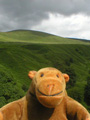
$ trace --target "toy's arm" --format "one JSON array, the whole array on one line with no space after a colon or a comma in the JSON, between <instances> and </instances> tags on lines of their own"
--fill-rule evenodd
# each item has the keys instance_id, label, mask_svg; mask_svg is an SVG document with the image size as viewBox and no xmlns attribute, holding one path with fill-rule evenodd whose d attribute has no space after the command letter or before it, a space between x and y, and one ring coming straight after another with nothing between
<instances>
[{"instance_id":1,"label":"toy's arm","mask_svg":"<svg viewBox=\"0 0 90 120\"><path fill-rule=\"evenodd\" d=\"M20 106L17 102L13 102L11 103L6 105L0 109L0 120L19 120L21 117L21 110Z\"/></svg>"},{"instance_id":2,"label":"toy's arm","mask_svg":"<svg viewBox=\"0 0 90 120\"><path fill-rule=\"evenodd\" d=\"M0 120L3 120L3 115L1 111L0 112Z\"/></svg>"},{"instance_id":3,"label":"toy's arm","mask_svg":"<svg viewBox=\"0 0 90 120\"><path fill-rule=\"evenodd\" d=\"M75 120L90 120L90 114L89 113L81 104L69 97L67 97L67 115L70 120L72 119Z\"/></svg>"}]
</instances>

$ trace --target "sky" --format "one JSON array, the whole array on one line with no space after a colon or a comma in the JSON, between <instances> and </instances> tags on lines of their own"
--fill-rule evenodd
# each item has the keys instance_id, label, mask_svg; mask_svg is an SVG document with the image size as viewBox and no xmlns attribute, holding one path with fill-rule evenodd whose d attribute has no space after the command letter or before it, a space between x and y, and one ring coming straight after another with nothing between
<instances>
[{"instance_id":1,"label":"sky","mask_svg":"<svg viewBox=\"0 0 90 120\"><path fill-rule=\"evenodd\" d=\"M63 37L79 38L84 39L89 39L90 41L90 0L0 0L0 32L4 32L19 29L24 29L40 31L57 35Z\"/></svg>"}]
</instances>

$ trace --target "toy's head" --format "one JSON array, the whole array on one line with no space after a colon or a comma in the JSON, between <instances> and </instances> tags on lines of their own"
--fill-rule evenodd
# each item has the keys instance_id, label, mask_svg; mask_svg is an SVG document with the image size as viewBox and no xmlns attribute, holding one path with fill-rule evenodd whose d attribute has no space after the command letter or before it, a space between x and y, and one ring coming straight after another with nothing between
<instances>
[{"instance_id":1,"label":"toy's head","mask_svg":"<svg viewBox=\"0 0 90 120\"><path fill-rule=\"evenodd\" d=\"M62 100L65 95L66 82L70 81L69 80L69 76L66 74L61 73L60 71L54 68L50 68L51 67L47 68L44 68L39 70L38 72L34 71L30 71L28 75L32 80L32 81L29 91L33 93L35 95L36 95L37 98L40 103L46 107L51 108L53 108L61 103Z\"/></svg>"}]
</instances>

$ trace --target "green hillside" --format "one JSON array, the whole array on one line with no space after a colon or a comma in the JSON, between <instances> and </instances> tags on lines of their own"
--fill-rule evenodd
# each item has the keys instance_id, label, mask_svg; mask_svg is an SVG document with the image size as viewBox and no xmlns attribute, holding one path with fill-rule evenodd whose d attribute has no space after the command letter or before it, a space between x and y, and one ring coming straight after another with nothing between
<instances>
[{"instance_id":1,"label":"green hillside","mask_svg":"<svg viewBox=\"0 0 90 120\"><path fill-rule=\"evenodd\" d=\"M6 42L13 42L28 43L34 43L37 44L35 43L41 44L39 43L44 44L85 44L83 45L88 44L90 44L89 42L87 43L88 42L79 41L81 40L68 39L57 36L54 35L41 32L26 30L17 30L9 32L4 33L6 32L1 32L0 35L0 41L3 42L3 41Z\"/></svg>"},{"instance_id":2,"label":"green hillside","mask_svg":"<svg viewBox=\"0 0 90 120\"><path fill-rule=\"evenodd\" d=\"M16 30L18 31L4 32L6 33L2 32L0 34L0 106L2 106L7 103L14 100L18 99L25 95L28 88L31 82L27 75L30 70L37 70L44 67L55 67L63 72L69 73L70 77L70 81L67 86L68 94L80 102L86 107L90 110L90 106L88 105L87 101L84 101L85 97L85 87L87 84L87 79L90 75L90 42L85 42L78 40L67 39L49 34L40 32L32 31L20 30Z\"/></svg>"}]
</instances>

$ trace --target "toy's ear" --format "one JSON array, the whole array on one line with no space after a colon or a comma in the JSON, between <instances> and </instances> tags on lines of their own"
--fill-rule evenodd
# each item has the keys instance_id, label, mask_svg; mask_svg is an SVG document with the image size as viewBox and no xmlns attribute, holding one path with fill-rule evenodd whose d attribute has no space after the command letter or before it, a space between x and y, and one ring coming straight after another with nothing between
<instances>
[{"instance_id":1,"label":"toy's ear","mask_svg":"<svg viewBox=\"0 0 90 120\"><path fill-rule=\"evenodd\" d=\"M65 81L68 82L69 80L69 75L67 74L63 74Z\"/></svg>"},{"instance_id":2,"label":"toy's ear","mask_svg":"<svg viewBox=\"0 0 90 120\"><path fill-rule=\"evenodd\" d=\"M29 78L33 79L33 78L37 72L35 71L29 71L28 75L29 77Z\"/></svg>"},{"instance_id":3,"label":"toy's ear","mask_svg":"<svg viewBox=\"0 0 90 120\"><path fill-rule=\"evenodd\" d=\"M0 120L3 120L3 115L1 111L0 114Z\"/></svg>"}]
</instances>

